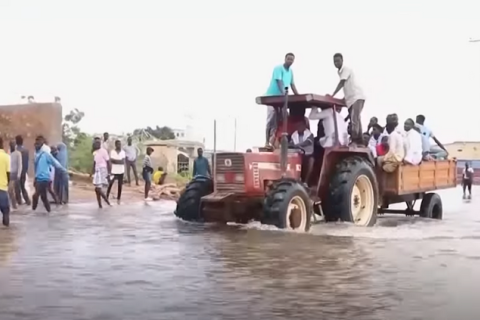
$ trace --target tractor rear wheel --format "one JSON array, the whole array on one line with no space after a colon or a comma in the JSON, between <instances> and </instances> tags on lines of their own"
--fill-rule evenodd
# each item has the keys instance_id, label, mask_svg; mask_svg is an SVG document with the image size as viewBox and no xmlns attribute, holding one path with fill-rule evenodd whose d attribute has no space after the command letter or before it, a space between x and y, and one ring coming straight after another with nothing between
<instances>
[{"instance_id":1,"label":"tractor rear wheel","mask_svg":"<svg viewBox=\"0 0 480 320\"><path fill-rule=\"evenodd\" d=\"M420 217L441 220L443 217L443 207L441 198L438 194L434 193L425 194L421 203L420 212Z\"/></svg>"},{"instance_id":2,"label":"tractor rear wheel","mask_svg":"<svg viewBox=\"0 0 480 320\"><path fill-rule=\"evenodd\" d=\"M274 184L273 188L268 194L264 202L264 209L262 223L267 224L274 225L280 229L288 229L308 232L311 226L311 220L313 212L312 202L307 191L303 185L292 179L283 179Z\"/></svg>"},{"instance_id":3,"label":"tractor rear wheel","mask_svg":"<svg viewBox=\"0 0 480 320\"><path fill-rule=\"evenodd\" d=\"M358 156L345 158L337 165L336 170L331 178L329 188L329 198L325 200L326 206L324 211L327 221L333 221L340 220L353 223L359 226L372 226L376 223L378 207L378 185L375 173L369 162Z\"/></svg>"},{"instance_id":4,"label":"tractor rear wheel","mask_svg":"<svg viewBox=\"0 0 480 320\"><path fill-rule=\"evenodd\" d=\"M201 198L213 192L213 183L211 179L207 177L203 176L196 176L189 182L184 191L177 202L177 206L174 212L175 215L180 218L187 221L202 221L203 219L201 209Z\"/></svg>"}]
</instances>

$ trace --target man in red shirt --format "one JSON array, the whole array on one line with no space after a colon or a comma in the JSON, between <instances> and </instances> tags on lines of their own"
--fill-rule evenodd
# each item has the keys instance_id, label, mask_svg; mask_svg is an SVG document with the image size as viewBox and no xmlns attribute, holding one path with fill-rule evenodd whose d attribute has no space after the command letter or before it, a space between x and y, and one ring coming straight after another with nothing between
<instances>
[{"instance_id":1,"label":"man in red shirt","mask_svg":"<svg viewBox=\"0 0 480 320\"><path fill-rule=\"evenodd\" d=\"M295 108L291 109L287 118L287 132L290 137L297 129L300 122L304 122L308 130L310 130L309 120L305 116L305 108ZM282 121L279 121L276 132L275 139L271 144L277 148L282 135L283 125Z\"/></svg>"},{"instance_id":2,"label":"man in red shirt","mask_svg":"<svg viewBox=\"0 0 480 320\"><path fill-rule=\"evenodd\" d=\"M379 156L383 156L387 154L389 150L388 140L389 136L383 136L381 139L381 143L376 146L376 149L377 157Z\"/></svg>"}]
</instances>

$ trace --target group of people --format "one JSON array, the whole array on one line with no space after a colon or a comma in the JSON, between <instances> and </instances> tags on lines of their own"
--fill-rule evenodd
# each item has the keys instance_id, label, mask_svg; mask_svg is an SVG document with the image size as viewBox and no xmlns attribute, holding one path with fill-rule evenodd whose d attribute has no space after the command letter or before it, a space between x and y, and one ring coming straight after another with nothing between
<instances>
[{"instance_id":1,"label":"group of people","mask_svg":"<svg viewBox=\"0 0 480 320\"><path fill-rule=\"evenodd\" d=\"M131 185L130 171L133 171L136 185L139 186L139 181L136 164L138 153L137 147L133 145L131 136L127 138L127 145L122 147L121 140L116 140L112 143L108 133L106 131L103 135L103 141L99 136L94 139L92 147L93 161L92 172L94 188L99 208L102 208L102 200L108 205L110 205L109 197L114 183L117 182L117 193L115 197L119 205L121 201L122 189L124 182L125 170L127 174L127 183ZM154 150L150 147L147 147L145 157L142 164L142 177L145 183L144 192L144 197L145 201L151 201L149 194L151 188L153 175L154 171L151 156ZM159 168L159 171L163 173L163 168Z\"/></svg>"},{"instance_id":2,"label":"group of people","mask_svg":"<svg viewBox=\"0 0 480 320\"><path fill-rule=\"evenodd\" d=\"M18 205L26 204L27 205L32 205L32 209L36 210L40 198L49 213L51 209L47 194L49 191L56 203L68 203L68 176L66 168L68 164L67 150L65 144L61 143L56 146L49 147L43 136L38 136L35 141L34 164L34 185L35 191L30 202L26 184L29 165L29 150L23 146L23 138L19 134L14 141L10 141L9 146L9 153L4 148L4 141L0 137L0 210L2 213L2 221L3 225L8 226L10 222L10 214L11 208L16 209Z\"/></svg>"},{"instance_id":3,"label":"group of people","mask_svg":"<svg viewBox=\"0 0 480 320\"><path fill-rule=\"evenodd\" d=\"M402 131L398 126L398 116L394 114L388 114L384 128L379 123L376 117L372 118L369 124L367 132L363 133L360 115L364 107L365 101L365 96L351 68L344 65L342 54L336 53L333 57L334 64L337 69L340 80L332 95L328 95L333 97L343 88L345 105L348 109L348 116L344 119L341 114L341 107L336 107L334 112L330 109L320 111L316 108L312 108L308 117L304 117L306 109L298 107L291 109L287 117L287 129L290 140L290 147L301 149L304 154L304 170L302 170L302 178L308 180L314 164L314 159L327 147L333 146L337 141L341 145L347 145L368 146L376 159L378 165L388 172L392 172L402 163L417 165L424 161L435 159L444 159L449 155L443 145L425 124L425 116L419 115L415 119L406 119ZM295 57L293 53L286 53L284 63L275 67L266 95L285 95L285 90L292 89L294 96L299 94L295 84L292 67ZM266 147L278 147L282 132L282 116L281 111L269 106L267 115L266 136ZM310 130L309 120L319 120L316 138ZM438 146L431 146L431 138L435 141ZM338 127L335 131L335 122Z\"/></svg>"},{"instance_id":4,"label":"group of people","mask_svg":"<svg viewBox=\"0 0 480 320\"><path fill-rule=\"evenodd\" d=\"M435 159L445 159L449 154L441 142L437 139L433 133L425 124L425 116L421 115L417 116L415 121L410 118L404 122L403 131L399 126L397 114L389 114L386 119L386 123L384 127L379 124L377 118L373 117L370 121L367 132L363 134L364 145L368 146L373 155L377 160L377 164L383 168L386 172L392 172L402 163L413 165L418 165L423 161L427 161ZM438 147L431 147L430 139L432 139L437 143Z\"/></svg>"}]
</instances>

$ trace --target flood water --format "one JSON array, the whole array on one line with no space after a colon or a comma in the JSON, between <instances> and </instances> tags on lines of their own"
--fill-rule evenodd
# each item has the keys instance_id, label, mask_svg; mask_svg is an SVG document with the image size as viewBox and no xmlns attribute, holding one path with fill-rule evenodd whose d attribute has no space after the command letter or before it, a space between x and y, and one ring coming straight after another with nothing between
<instances>
[{"instance_id":1,"label":"flood water","mask_svg":"<svg viewBox=\"0 0 480 320\"><path fill-rule=\"evenodd\" d=\"M10 229L0 228L0 320L74 320L79 319L118 320L261 319L338 319L399 320L408 319L463 320L478 319L480 310L480 197L466 204L461 198L461 190L441 192L444 203L444 221L436 221L400 216L383 216L375 228L361 228L343 224L318 225L308 234L281 231L252 224L245 226L215 226L184 223L173 217L174 203L140 203L99 210L92 204L75 204L47 215L41 210L35 213L15 214Z\"/></svg>"}]
</instances>

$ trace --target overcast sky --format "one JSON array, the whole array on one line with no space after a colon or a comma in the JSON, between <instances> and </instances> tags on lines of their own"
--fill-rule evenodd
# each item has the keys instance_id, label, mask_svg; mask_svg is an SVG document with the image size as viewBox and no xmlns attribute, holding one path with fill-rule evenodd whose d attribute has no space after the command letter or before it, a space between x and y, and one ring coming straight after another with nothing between
<instances>
[{"instance_id":1,"label":"overcast sky","mask_svg":"<svg viewBox=\"0 0 480 320\"><path fill-rule=\"evenodd\" d=\"M383 123L387 113L397 112L402 121L419 113L425 114L429 125L441 141L466 140L480 140L480 43L468 43L469 37L480 38L480 1L395 1L391 0L295 1L273 0L252 1L188 0L182 1L138 0L134 1L114 0L0 0L0 104L16 103L22 94L34 94L38 100L52 100L55 95L61 96L65 109L78 108L87 113L81 127L90 132L126 132L145 125L166 125L182 128L185 112L193 115L198 134L206 138L207 146L212 147L213 118L218 118L218 148L231 150L234 139L234 118L238 118L237 149L264 144L265 107L256 105L255 97L266 92L274 65L282 63L285 53L292 52L297 56L293 67L298 90L304 93L331 93L339 80L331 58L335 52L343 53L345 63L353 68L367 96L363 117L365 123L370 116L377 115Z\"/></svg>"}]
</instances>

